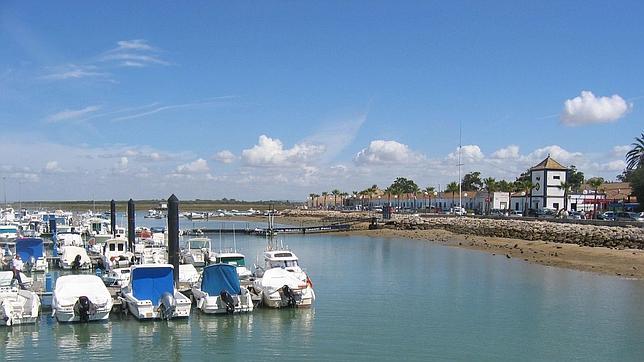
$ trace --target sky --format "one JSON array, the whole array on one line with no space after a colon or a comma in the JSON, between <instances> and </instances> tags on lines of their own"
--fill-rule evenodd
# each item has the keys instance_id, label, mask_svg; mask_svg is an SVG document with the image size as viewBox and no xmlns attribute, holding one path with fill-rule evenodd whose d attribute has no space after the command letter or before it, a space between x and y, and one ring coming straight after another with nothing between
<instances>
[{"instance_id":1,"label":"sky","mask_svg":"<svg viewBox=\"0 0 644 362\"><path fill-rule=\"evenodd\" d=\"M397 177L412 178L420 187L433 186L439 189L458 178L458 151L460 138L462 173L479 170L483 177L511 180L549 154L563 165L576 165L587 177L600 176L612 181L625 168L624 157L630 143L644 131L644 21L643 1L488 2L470 1L279 1L193 2L70 1L40 2L0 1L0 171L7 200L165 199L174 193L181 199L279 199L304 200L309 194L338 189L351 193L375 185L386 187Z\"/></svg>"}]
</instances>

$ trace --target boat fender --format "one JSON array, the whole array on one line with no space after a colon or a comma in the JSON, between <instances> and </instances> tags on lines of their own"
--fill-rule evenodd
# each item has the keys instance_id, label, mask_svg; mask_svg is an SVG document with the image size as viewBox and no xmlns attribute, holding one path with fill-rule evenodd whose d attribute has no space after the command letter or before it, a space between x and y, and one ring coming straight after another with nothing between
<instances>
[{"instance_id":1,"label":"boat fender","mask_svg":"<svg viewBox=\"0 0 644 362\"><path fill-rule=\"evenodd\" d=\"M286 285L285 284L282 288L283 295L287 298L287 306L291 307L295 307L296 305L296 301L295 294L291 288Z\"/></svg>"},{"instance_id":2,"label":"boat fender","mask_svg":"<svg viewBox=\"0 0 644 362\"><path fill-rule=\"evenodd\" d=\"M225 303L226 307L226 312L232 314L234 311L235 307L235 303L233 298L226 290L222 290L220 294L220 296L221 300Z\"/></svg>"},{"instance_id":3,"label":"boat fender","mask_svg":"<svg viewBox=\"0 0 644 362\"><path fill-rule=\"evenodd\" d=\"M72 269L79 269L81 266L81 256L79 253L74 259L71 266L72 266Z\"/></svg>"},{"instance_id":4,"label":"boat fender","mask_svg":"<svg viewBox=\"0 0 644 362\"><path fill-rule=\"evenodd\" d=\"M167 320L171 319L174 313L176 306L176 301L173 295L168 292L164 292L162 296L158 309L159 313L160 313L162 318Z\"/></svg>"},{"instance_id":5,"label":"boat fender","mask_svg":"<svg viewBox=\"0 0 644 362\"><path fill-rule=\"evenodd\" d=\"M74 314L79 317L80 322L88 322L90 318L90 315L95 314L96 309L92 302L90 301L88 297L84 296L80 296L74 306Z\"/></svg>"}]
</instances>

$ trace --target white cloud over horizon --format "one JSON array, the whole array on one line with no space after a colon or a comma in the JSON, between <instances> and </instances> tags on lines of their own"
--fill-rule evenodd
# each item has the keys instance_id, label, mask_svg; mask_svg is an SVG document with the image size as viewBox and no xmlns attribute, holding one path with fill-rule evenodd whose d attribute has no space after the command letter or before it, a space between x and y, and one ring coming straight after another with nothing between
<instances>
[{"instance_id":1,"label":"white cloud over horizon","mask_svg":"<svg viewBox=\"0 0 644 362\"><path fill-rule=\"evenodd\" d=\"M363 149L356 154L354 158L355 163L359 165L370 164L370 165L381 164L402 164L416 162L422 160L423 156L411 150L408 145L400 143L396 141L388 140L375 140L370 142L369 146Z\"/></svg>"},{"instance_id":2,"label":"white cloud over horizon","mask_svg":"<svg viewBox=\"0 0 644 362\"><path fill-rule=\"evenodd\" d=\"M208 173L210 169L206 160L202 158L198 159L188 163L177 166L176 171L181 174Z\"/></svg>"},{"instance_id":3,"label":"white cloud over horizon","mask_svg":"<svg viewBox=\"0 0 644 362\"><path fill-rule=\"evenodd\" d=\"M237 158L231 151L227 150L223 150L218 152L213 156L213 159L219 162L226 164L230 164L234 162Z\"/></svg>"},{"instance_id":4,"label":"white cloud over horizon","mask_svg":"<svg viewBox=\"0 0 644 362\"><path fill-rule=\"evenodd\" d=\"M326 148L322 145L306 144L307 143L296 144L291 148L285 149L281 140L271 138L265 135L260 135L257 144L251 148L242 150L241 155L242 160L248 165L255 166L276 166L278 167L291 165L299 162L304 163L312 161L324 153Z\"/></svg>"},{"instance_id":5,"label":"white cloud over horizon","mask_svg":"<svg viewBox=\"0 0 644 362\"><path fill-rule=\"evenodd\" d=\"M88 115L101 109L101 106L96 105L92 105L81 109L66 109L46 117L46 121L50 123L60 122L62 121L73 120L81 118Z\"/></svg>"},{"instance_id":6,"label":"white cloud over horizon","mask_svg":"<svg viewBox=\"0 0 644 362\"><path fill-rule=\"evenodd\" d=\"M563 124L569 126L578 126L588 124L608 123L616 121L621 118L632 108L632 104L628 103L620 96L616 94L609 97L605 96L597 97L590 91L582 91L580 96L565 101L563 110L560 117Z\"/></svg>"}]
</instances>

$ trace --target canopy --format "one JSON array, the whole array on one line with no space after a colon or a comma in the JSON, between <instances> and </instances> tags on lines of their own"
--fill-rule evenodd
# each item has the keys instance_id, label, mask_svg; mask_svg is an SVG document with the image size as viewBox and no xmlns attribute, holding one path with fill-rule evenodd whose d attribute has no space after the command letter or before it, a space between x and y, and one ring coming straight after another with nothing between
<instances>
[{"instance_id":1,"label":"canopy","mask_svg":"<svg viewBox=\"0 0 644 362\"><path fill-rule=\"evenodd\" d=\"M239 278L237 274L235 266L228 264L214 264L208 266L203 269L201 288L202 291L214 296L214 295L218 295L224 290L233 295L241 295Z\"/></svg>"},{"instance_id":2,"label":"canopy","mask_svg":"<svg viewBox=\"0 0 644 362\"><path fill-rule=\"evenodd\" d=\"M174 283L173 266L168 264L160 264L158 265L145 265L132 267L130 280L133 297L139 300L149 300L155 305L159 304L163 294L167 292L174 295Z\"/></svg>"},{"instance_id":3,"label":"canopy","mask_svg":"<svg viewBox=\"0 0 644 362\"><path fill-rule=\"evenodd\" d=\"M44 245L43 239L39 238L20 238L16 240L16 251L24 262L27 262L32 256L36 259L43 257Z\"/></svg>"},{"instance_id":4,"label":"canopy","mask_svg":"<svg viewBox=\"0 0 644 362\"><path fill-rule=\"evenodd\" d=\"M300 281L297 277L293 275L294 273L281 268L272 268L265 271L261 280L261 286L274 289L278 289L286 285L293 289L297 289L303 286L305 283Z\"/></svg>"},{"instance_id":5,"label":"canopy","mask_svg":"<svg viewBox=\"0 0 644 362\"><path fill-rule=\"evenodd\" d=\"M10 286L13 279L14 275L12 271L0 271L0 287L8 287Z\"/></svg>"},{"instance_id":6,"label":"canopy","mask_svg":"<svg viewBox=\"0 0 644 362\"><path fill-rule=\"evenodd\" d=\"M110 293L100 277L93 275L65 275L56 279L56 284L54 292L54 296L60 305L70 305L75 303L80 296L86 296L92 303L100 305L105 304L112 299Z\"/></svg>"}]
</instances>

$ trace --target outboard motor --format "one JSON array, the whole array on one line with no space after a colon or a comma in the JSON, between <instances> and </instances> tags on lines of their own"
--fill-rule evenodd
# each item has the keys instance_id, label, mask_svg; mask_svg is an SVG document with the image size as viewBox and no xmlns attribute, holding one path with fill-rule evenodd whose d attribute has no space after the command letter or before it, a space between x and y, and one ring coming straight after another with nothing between
<instances>
[{"instance_id":1,"label":"outboard motor","mask_svg":"<svg viewBox=\"0 0 644 362\"><path fill-rule=\"evenodd\" d=\"M287 301L287 306L290 307L295 307L296 305L296 298L295 294L291 288L286 285L285 284L282 288L282 292L284 297L286 297Z\"/></svg>"},{"instance_id":2,"label":"outboard motor","mask_svg":"<svg viewBox=\"0 0 644 362\"><path fill-rule=\"evenodd\" d=\"M221 300L225 303L226 307L226 311L231 314L234 312L235 306L235 302L233 298L226 290L222 290L220 294L220 296Z\"/></svg>"},{"instance_id":3,"label":"outboard motor","mask_svg":"<svg viewBox=\"0 0 644 362\"><path fill-rule=\"evenodd\" d=\"M80 269L81 265L81 256L80 254L76 255L76 256L71 264L72 269Z\"/></svg>"},{"instance_id":4,"label":"outboard motor","mask_svg":"<svg viewBox=\"0 0 644 362\"><path fill-rule=\"evenodd\" d=\"M74 314L79 317L80 322L88 322L91 315L96 313L96 309L93 303L85 296L81 296L77 301L74 306Z\"/></svg>"},{"instance_id":5,"label":"outboard motor","mask_svg":"<svg viewBox=\"0 0 644 362\"><path fill-rule=\"evenodd\" d=\"M173 295L168 292L166 292L162 295L160 304L158 308L162 318L167 320L171 319L176 307L176 301Z\"/></svg>"}]
</instances>

